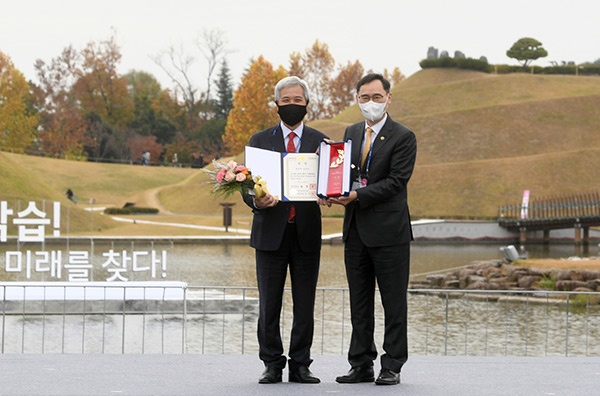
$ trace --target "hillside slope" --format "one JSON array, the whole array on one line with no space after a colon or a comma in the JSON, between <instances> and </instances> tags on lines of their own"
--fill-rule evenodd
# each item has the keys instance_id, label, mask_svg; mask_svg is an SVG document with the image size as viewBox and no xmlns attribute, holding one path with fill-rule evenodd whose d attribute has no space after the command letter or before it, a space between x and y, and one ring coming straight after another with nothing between
<instances>
[{"instance_id":1,"label":"hillside slope","mask_svg":"<svg viewBox=\"0 0 600 396\"><path fill-rule=\"evenodd\" d=\"M600 77L542 76L526 74L494 75L462 70L429 69L420 71L392 89L393 97L389 112L394 119L410 127L416 133L418 144L417 165L410 183L409 194L411 209L415 217L495 217L499 205L518 203L524 189L530 189L533 197L549 196L594 191L600 178L600 169L597 165L600 142ZM344 126L362 120L357 106L353 106L331 120L314 123L317 127L329 132L337 140L342 139Z\"/></svg>"}]
</instances>

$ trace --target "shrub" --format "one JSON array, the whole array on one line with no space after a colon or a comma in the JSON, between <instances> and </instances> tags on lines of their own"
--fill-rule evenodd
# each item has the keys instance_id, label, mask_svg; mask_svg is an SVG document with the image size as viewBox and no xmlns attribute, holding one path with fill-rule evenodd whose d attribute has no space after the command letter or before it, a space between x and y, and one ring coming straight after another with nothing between
<instances>
[{"instance_id":1,"label":"shrub","mask_svg":"<svg viewBox=\"0 0 600 396\"><path fill-rule=\"evenodd\" d=\"M110 215L124 215L145 214L156 214L160 211L155 208L150 208L131 206L121 208L106 208L104 211L105 214Z\"/></svg>"},{"instance_id":2,"label":"shrub","mask_svg":"<svg viewBox=\"0 0 600 396\"><path fill-rule=\"evenodd\" d=\"M456 68L480 71L488 73L492 72L492 68L487 61L471 58L457 58L444 57L436 59L423 59L420 63L421 68L425 69L428 68Z\"/></svg>"},{"instance_id":3,"label":"shrub","mask_svg":"<svg viewBox=\"0 0 600 396\"><path fill-rule=\"evenodd\" d=\"M555 290L556 283L556 279L554 275L552 274L546 275L548 274L543 274L541 279L537 283L540 288L548 290Z\"/></svg>"}]
</instances>

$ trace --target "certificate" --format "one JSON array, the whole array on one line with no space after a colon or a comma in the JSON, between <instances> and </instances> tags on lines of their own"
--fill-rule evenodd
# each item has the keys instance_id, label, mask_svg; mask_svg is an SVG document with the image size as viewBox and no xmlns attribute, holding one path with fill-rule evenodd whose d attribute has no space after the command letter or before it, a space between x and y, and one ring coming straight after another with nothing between
<instances>
[{"instance_id":1,"label":"certificate","mask_svg":"<svg viewBox=\"0 0 600 396\"><path fill-rule=\"evenodd\" d=\"M285 153L283 156L283 173L284 177L283 190L283 199L287 201L293 201L316 200L317 181L318 173L318 155L313 153Z\"/></svg>"},{"instance_id":2,"label":"certificate","mask_svg":"<svg viewBox=\"0 0 600 396\"><path fill-rule=\"evenodd\" d=\"M318 173L318 155L315 153L283 153L247 146L245 148L245 166L249 168L253 176L259 176L267 182L267 187L271 195L280 200L287 201L312 201L316 200L317 181Z\"/></svg>"}]
</instances>

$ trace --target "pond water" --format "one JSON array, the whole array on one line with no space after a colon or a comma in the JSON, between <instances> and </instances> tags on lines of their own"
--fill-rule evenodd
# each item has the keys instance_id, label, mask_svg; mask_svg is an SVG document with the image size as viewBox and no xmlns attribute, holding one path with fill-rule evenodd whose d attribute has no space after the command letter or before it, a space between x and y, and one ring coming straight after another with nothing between
<instances>
[{"instance_id":1,"label":"pond water","mask_svg":"<svg viewBox=\"0 0 600 396\"><path fill-rule=\"evenodd\" d=\"M541 355L600 355L600 313L597 305L569 306L527 297L509 302L498 302L493 298L466 295L457 297L409 294L409 343L414 354ZM132 281L163 280L187 282L191 290L201 294L209 288L226 287L227 293L247 293L246 298L255 299L256 293L244 289L256 287L254 251L245 244L215 243L155 243L143 241L123 243L70 244L69 249L56 245L47 245L44 250L32 245L13 246L0 244L0 281L67 281L69 276L87 274L90 281L103 281L115 276ZM3 316L2 350L6 352L160 353L165 352L180 353L182 348L191 353L256 353L255 333L256 313L208 313L188 309L185 327L180 314L165 315L69 315L65 316L9 315ZM315 312L316 324L314 349L316 353L345 353L350 332L347 286L343 261L343 245L323 245L319 285ZM443 273L475 261L501 259L500 244L446 244L416 243L412 245L411 277L416 280L432 273ZM596 246L585 249L566 244L528 246L527 251L530 258L561 258L598 255ZM283 313L284 340L288 336L291 319L291 301L287 294ZM375 310L378 318L377 339L382 337L382 310L379 302ZM81 252L87 252L87 263Z\"/></svg>"},{"instance_id":2,"label":"pond water","mask_svg":"<svg viewBox=\"0 0 600 396\"><path fill-rule=\"evenodd\" d=\"M103 281L108 279L137 281L152 280L182 281L191 286L256 286L254 252L246 243L158 243L143 241L123 243L93 243L79 244L69 243L69 249L63 246L49 244L43 247L33 244L18 245L0 244L0 281L38 281L69 280L69 274L85 272L83 266L87 263L88 281ZM501 259L500 244L487 243L477 244L435 244L418 242L411 245L411 279L420 279L431 273L442 273L475 261ZM343 260L343 245L323 244L318 287L347 287ZM525 247L530 258L567 258L573 256L598 255L597 247L582 248L569 244L533 245ZM88 255L87 260L83 258L84 251Z\"/></svg>"}]
</instances>

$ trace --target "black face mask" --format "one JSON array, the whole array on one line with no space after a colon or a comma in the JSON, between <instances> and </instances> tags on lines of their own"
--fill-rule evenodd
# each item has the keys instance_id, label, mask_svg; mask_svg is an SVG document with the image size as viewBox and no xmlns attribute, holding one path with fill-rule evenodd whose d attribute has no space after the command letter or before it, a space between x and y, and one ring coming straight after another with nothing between
<instances>
[{"instance_id":1,"label":"black face mask","mask_svg":"<svg viewBox=\"0 0 600 396\"><path fill-rule=\"evenodd\" d=\"M307 113L307 105L288 104L283 106L278 105L278 113L281 119L285 124L290 126L294 126L301 122L304 117Z\"/></svg>"}]
</instances>

